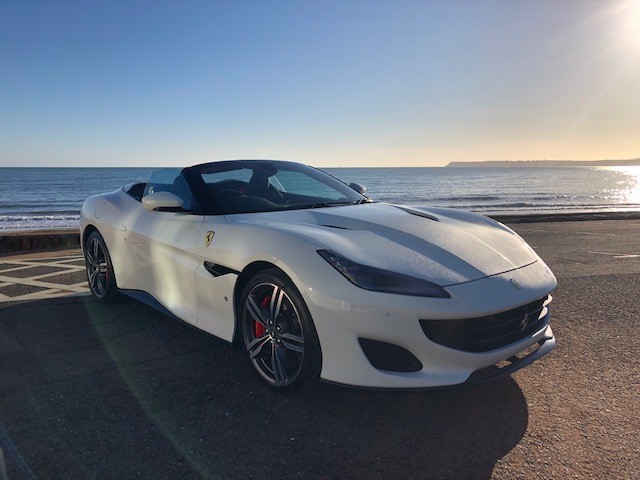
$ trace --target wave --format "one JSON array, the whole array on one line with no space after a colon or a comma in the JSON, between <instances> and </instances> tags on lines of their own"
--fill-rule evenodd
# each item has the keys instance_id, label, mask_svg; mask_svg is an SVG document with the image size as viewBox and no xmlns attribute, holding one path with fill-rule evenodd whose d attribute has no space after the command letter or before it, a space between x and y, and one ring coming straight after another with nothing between
<instances>
[{"instance_id":1,"label":"wave","mask_svg":"<svg viewBox=\"0 0 640 480\"><path fill-rule=\"evenodd\" d=\"M614 205L606 204L608 205L598 204L556 204L524 202L512 202L510 203L478 204L455 205L455 208L467 209L488 208L514 208L518 209L539 208L580 208L603 207L611 207ZM440 207L450 207L453 205L436 205Z\"/></svg>"},{"instance_id":2,"label":"wave","mask_svg":"<svg viewBox=\"0 0 640 480\"><path fill-rule=\"evenodd\" d=\"M600 197L593 195L538 194L534 196L510 195L475 195L471 195L439 196L426 198L412 195L388 196L377 198L382 201L396 201L401 198L406 201L408 199L416 199L441 202L458 202L469 201L486 202L507 201L511 199L523 201L533 200L534 201L551 201L555 202L559 200L593 200Z\"/></svg>"},{"instance_id":3,"label":"wave","mask_svg":"<svg viewBox=\"0 0 640 480\"><path fill-rule=\"evenodd\" d=\"M535 212L558 213L573 211L589 212L612 211L619 211L640 210L640 205L636 204L604 204L584 205L578 204L572 205L564 204L566 205L531 204L524 206L517 204L504 204L502 205L483 205L455 207L464 210L486 213L513 212L528 213ZM439 207L450 208L452 206L446 206L442 205ZM421 205L428 208L430 206Z\"/></svg>"},{"instance_id":4,"label":"wave","mask_svg":"<svg viewBox=\"0 0 640 480\"><path fill-rule=\"evenodd\" d=\"M0 231L40 230L69 229L76 229L79 227L80 217L78 214L58 214L53 213L44 215L25 214L21 215L0 215Z\"/></svg>"},{"instance_id":5,"label":"wave","mask_svg":"<svg viewBox=\"0 0 640 480\"><path fill-rule=\"evenodd\" d=\"M575 196L577 195L561 195L515 196L503 195L505 196L473 196L475 195L430 197L414 195L388 195L384 196L373 197L376 200L392 203L409 203L414 204L427 202L432 205L436 203L459 208L464 208L470 205L493 206L499 206L505 204L522 204L522 206L544 202L544 204L549 206L566 204L579 205L615 205L620 204L613 198L591 195Z\"/></svg>"},{"instance_id":6,"label":"wave","mask_svg":"<svg viewBox=\"0 0 640 480\"><path fill-rule=\"evenodd\" d=\"M35 214L37 215L0 215L0 222L21 222L36 221L59 220L75 220L79 221L81 217L77 214L51 214L41 215Z\"/></svg>"},{"instance_id":7,"label":"wave","mask_svg":"<svg viewBox=\"0 0 640 480\"><path fill-rule=\"evenodd\" d=\"M465 200L488 201L494 201L501 200L505 197L498 196L486 195L463 195L459 196L451 196L437 197L433 197L432 200L437 201L459 201Z\"/></svg>"}]
</instances>

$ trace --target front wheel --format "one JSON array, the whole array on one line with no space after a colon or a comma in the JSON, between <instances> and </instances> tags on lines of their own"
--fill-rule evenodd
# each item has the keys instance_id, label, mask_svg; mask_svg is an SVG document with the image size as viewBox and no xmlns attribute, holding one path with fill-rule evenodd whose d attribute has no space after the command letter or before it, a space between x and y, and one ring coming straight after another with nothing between
<instances>
[{"instance_id":1,"label":"front wheel","mask_svg":"<svg viewBox=\"0 0 640 480\"><path fill-rule=\"evenodd\" d=\"M245 287L241 299L240 310L244 343L251 365L261 380L272 389L279 391L288 391L304 387L313 387L318 382L321 368L321 353L319 341L309 312L300 294L291 281L280 270L272 269L256 274Z\"/></svg>"},{"instance_id":2,"label":"front wheel","mask_svg":"<svg viewBox=\"0 0 640 480\"><path fill-rule=\"evenodd\" d=\"M88 283L92 294L95 299L104 303L111 303L117 298L117 288L112 264L110 256L103 238L96 230L89 235L84 249L84 253Z\"/></svg>"}]
</instances>

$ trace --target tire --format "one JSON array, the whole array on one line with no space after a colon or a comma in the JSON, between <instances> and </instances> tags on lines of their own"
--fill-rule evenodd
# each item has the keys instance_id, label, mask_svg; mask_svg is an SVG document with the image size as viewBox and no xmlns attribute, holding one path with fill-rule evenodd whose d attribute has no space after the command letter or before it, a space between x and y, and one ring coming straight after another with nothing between
<instances>
[{"instance_id":1,"label":"tire","mask_svg":"<svg viewBox=\"0 0 640 480\"><path fill-rule=\"evenodd\" d=\"M279 270L271 269L257 274L249 280L242 293L239 309L245 351L254 371L264 384L270 388L279 392L287 392L303 388L310 389L318 384L322 362L320 343L308 309L297 289L290 279Z\"/></svg>"},{"instance_id":2,"label":"tire","mask_svg":"<svg viewBox=\"0 0 640 480\"><path fill-rule=\"evenodd\" d=\"M87 276L89 287L94 298L98 301L104 303L112 303L116 300L118 295L115 276L110 256L103 238L97 231L93 231L87 239L84 250L84 254Z\"/></svg>"}]
</instances>

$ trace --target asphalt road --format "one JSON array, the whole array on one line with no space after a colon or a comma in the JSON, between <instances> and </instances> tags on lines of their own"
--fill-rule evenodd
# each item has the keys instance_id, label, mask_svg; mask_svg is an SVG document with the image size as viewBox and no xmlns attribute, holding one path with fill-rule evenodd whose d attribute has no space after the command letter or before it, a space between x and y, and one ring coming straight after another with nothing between
<instances>
[{"instance_id":1,"label":"asphalt road","mask_svg":"<svg viewBox=\"0 0 640 480\"><path fill-rule=\"evenodd\" d=\"M554 298L551 322L559 342L555 350L542 360L503 380L463 390L410 393L368 392L324 385L314 392L285 396L272 393L257 382L242 352L127 299L114 306L104 306L84 297L34 301L0 307L0 480L5 469L9 479L54 478L368 478L640 478L638 446L640 427L640 350L637 317L640 304L640 221L612 221L520 224L513 227L539 252L560 279Z\"/></svg>"}]
</instances>

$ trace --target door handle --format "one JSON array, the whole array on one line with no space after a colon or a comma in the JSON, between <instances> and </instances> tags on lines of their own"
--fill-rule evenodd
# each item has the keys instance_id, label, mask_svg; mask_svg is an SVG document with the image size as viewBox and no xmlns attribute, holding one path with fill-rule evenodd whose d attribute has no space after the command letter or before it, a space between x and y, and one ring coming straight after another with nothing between
<instances>
[{"instance_id":1,"label":"door handle","mask_svg":"<svg viewBox=\"0 0 640 480\"><path fill-rule=\"evenodd\" d=\"M126 232L127 229L125 225L123 224L121 224L120 227L120 231L125 232Z\"/></svg>"}]
</instances>

